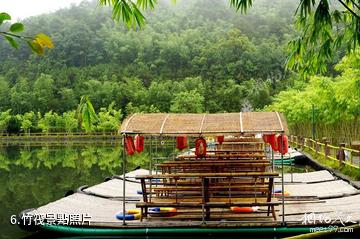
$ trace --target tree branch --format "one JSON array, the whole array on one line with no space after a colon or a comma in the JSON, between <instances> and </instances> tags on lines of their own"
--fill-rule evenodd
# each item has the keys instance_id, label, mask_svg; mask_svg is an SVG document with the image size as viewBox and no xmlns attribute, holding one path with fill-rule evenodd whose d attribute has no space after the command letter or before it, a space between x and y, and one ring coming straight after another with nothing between
<instances>
[{"instance_id":1,"label":"tree branch","mask_svg":"<svg viewBox=\"0 0 360 239\"><path fill-rule=\"evenodd\" d=\"M19 35L8 32L2 32L4 31L0 32L0 34L6 35L8 36L15 37L21 39L27 39L32 40L35 38L24 36Z\"/></svg>"}]
</instances>

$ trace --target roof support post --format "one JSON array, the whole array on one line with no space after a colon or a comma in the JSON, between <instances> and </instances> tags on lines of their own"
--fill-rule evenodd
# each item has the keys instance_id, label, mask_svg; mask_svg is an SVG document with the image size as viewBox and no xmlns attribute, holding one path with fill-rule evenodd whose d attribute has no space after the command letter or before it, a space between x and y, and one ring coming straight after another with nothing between
<instances>
[{"instance_id":1,"label":"roof support post","mask_svg":"<svg viewBox=\"0 0 360 239\"><path fill-rule=\"evenodd\" d=\"M126 159L125 144L125 140L126 134L123 134L122 143L123 148L122 149L122 162L123 180L123 214L123 225L126 225L125 217L126 213L126 199L125 201L126 194L125 189L126 191Z\"/></svg>"},{"instance_id":2,"label":"roof support post","mask_svg":"<svg viewBox=\"0 0 360 239\"><path fill-rule=\"evenodd\" d=\"M152 175L152 163L154 155L153 153L152 138L154 137L150 136L150 157L149 174ZM149 202L151 202L152 198L152 179L150 179L149 190L150 193L149 198ZM157 141L156 137L155 140Z\"/></svg>"},{"instance_id":3,"label":"roof support post","mask_svg":"<svg viewBox=\"0 0 360 239\"><path fill-rule=\"evenodd\" d=\"M281 155L281 175L282 181L281 179L282 195L281 199L282 203L282 226L284 226L286 225L285 220L285 212L284 195L284 164L284 160L283 162L284 157L282 153L280 153ZM283 147L283 140L281 140L280 145L281 150ZM284 134L282 133L280 137L282 138Z\"/></svg>"}]
</instances>

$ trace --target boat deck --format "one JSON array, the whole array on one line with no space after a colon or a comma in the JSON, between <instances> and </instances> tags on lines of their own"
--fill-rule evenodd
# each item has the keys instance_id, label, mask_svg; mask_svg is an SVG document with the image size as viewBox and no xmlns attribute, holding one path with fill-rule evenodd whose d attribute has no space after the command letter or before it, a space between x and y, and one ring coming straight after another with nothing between
<instances>
[{"instance_id":1,"label":"boat deck","mask_svg":"<svg viewBox=\"0 0 360 239\"><path fill-rule=\"evenodd\" d=\"M236 214L232 212L227 208L216 208L212 214L211 220L204 222L201 216L201 208L197 214L195 210L188 211L179 209L185 217L176 216L163 218L153 218L149 217L141 222L139 220L127 221L125 226L121 220L116 219L115 215L123 210L123 181L121 176L111 178L113 179L81 190L71 195L50 203L28 212L30 215L63 214L72 215L76 214L89 216L90 227L109 227L113 228L130 227L142 228L145 227L187 227L191 226L196 227L237 227L260 226L280 226L282 218L282 206L276 206L276 211L278 216L277 221L270 217L266 216L266 207L260 207L259 211L249 214ZM309 214L313 213L320 215L324 218L330 218L334 220L341 218L343 221L348 223L360 221L360 194L358 190L345 181L336 178L326 170L306 173L284 174L285 183L285 188L289 195L285 197L285 220L288 225L303 226L304 214ZM136 208L136 203L142 202L141 187L141 183L134 178L135 175L149 174L148 170L137 170L126 174L126 199L125 204L126 210ZM325 222L320 220L315 224L330 224L330 222ZM281 187L277 184L275 184L275 190Z\"/></svg>"}]
</instances>

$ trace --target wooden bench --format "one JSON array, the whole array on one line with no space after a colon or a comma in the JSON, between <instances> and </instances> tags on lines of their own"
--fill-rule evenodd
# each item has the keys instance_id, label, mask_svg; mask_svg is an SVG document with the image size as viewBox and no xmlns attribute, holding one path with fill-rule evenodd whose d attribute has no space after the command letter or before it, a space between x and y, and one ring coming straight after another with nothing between
<instances>
[{"instance_id":1,"label":"wooden bench","mask_svg":"<svg viewBox=\"0 0 360 239\"><path fill-rule=\"evenodd\" d=\"M233 149L235 150L227 149L220 149L216 150L207 150L207 153L210 154L239 154L256 153L263 153L264 151L264 149Z\"/></svg>"},{"instance_id":2,"label":"wooden bench","mask_svg":"<svg viewBox=\"0 0 360 239\"><path fill-rule=\"evenodd\" d=\"M164 161L163 164L190 164L195 163L193 164L198 164L205 163L203 164L212 163L227 163L231 162L248 163L270 163L270 160L266 159L258 160L249 159L239 160L225 160L227 159L220 160L215 157L208 159L198 159L194 158L190 160L176 160Z\"/></svg>"},{"instance_id":3,"label":"wooden bench","mask_svg":"<svg viewBox=\"0 0 360 239\"><path fill-rule=\"evenodd\" d=\"M143 202L136 205L141 208L141 218L148 215L148 208L153 207L164 207L167 205L170 207L198 207L203 208L205 218L210 220L210 211L214 208L224 208L234 206L268 206L267 214L272 213L275 220L276 218L274 207L277 204L271 201L272 195L273 179L279 175L273 172L242 172L228 173L222 172L220 173L181 173L173 174L143 175L135 177L140 180L143 192ZM254 178L256 183L258 178L267 179L266 183L263 179L261 186L250 182L246 184L240 185L232 181L236 179L240 180L244 178L247 180ZM176 182L196 179L197 184L190 187L179 186ZM168 185L161 186L160 182L155 186L150 182L154 179L168 181L172 181L173 186L169 187ZM146 180L150 181L146 185ZM247 193L247 198L243 195ZM154 198L152 192L155 192ZM220 181L221 185L217 185Z\"/></svg>"},{"instance_id":4,"label":"wooden bench","mask_svg":"<svg viewBox=\"0 0 360 239\"><path fill-rule=\"evenodd\" d=\"M264 159L266 155L264 154L266 153L253 153L247 152L249 153L236 153L228 154L230 153L224 154L208 154L200 158L205 159L214 159L218 160L229 159L236 159L240 160L247 159ZM179 155L178 154L177 159L183 159L181 160L188 159L195 159L199 158L198 156L191 154L187 155Z\"/></svg>"},{"instance_id":5,"label":"wooden bench","mask_svg":"<svg viewBox=\"0 0 360 239\"><path fill-rule=\"evenodd\" d=\"M248 137L250 138L229 138L225 139L225 141L220 144L216 142L216 150L225 150L236 151L234 150L243 151L254 151L252 152L259 151L264 151L265 147L265 143L262 139L253 137Z\"/></svg>"},{"instance_id":6,"label":"wooden bench","mask_svg":"<svg viewBox=\"0 0 360 239\"><path fill-rule=\"evenodd\" d=\"M255 161L249 162L243 162L238 160L214 161L207 160L205 161L197 161L199 162L193 161L188 163L181 161L175 161L164 163L154 165L160 168L162 173L175 173L196 172L196 173L203 172L242 172L261 171L265 171L266 167L270 166L270 162L263 163L253 162Z\"/></svg>"}]
</instances>

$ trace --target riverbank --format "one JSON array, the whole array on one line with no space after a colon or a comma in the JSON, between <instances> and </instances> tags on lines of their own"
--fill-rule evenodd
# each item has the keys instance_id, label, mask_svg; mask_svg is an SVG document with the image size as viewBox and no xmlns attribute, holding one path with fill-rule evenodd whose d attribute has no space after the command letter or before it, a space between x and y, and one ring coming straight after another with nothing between
<instances>
[{"instance_id":1,"label":"riverbank","mask_svg":"<svg viewBox=\"0 0 360 239\"><path fill-rule=\"evenodd\" d=\"M301 149L298 150L305 155L313 166L318 169L327 170L329 171L336 176L346 181L356 188L360 190L360 170L358 169L345 164L344 165L340 165L340 163L332 160L331 161L327 159L323 156L315 153L308 149L299 150Z\"/></svg>"},{"instance_id":2,"label":"riverbank","mask_svg":"<svg viewBox=\"0 0 360 239\"><path fill-rule=\"evenodd\" d=\"M121 139L121 135L120 135L116 132L106 132L102 133L90 133L89 134L83 133L70 133L72 134L64 133L51 133L47 134L41 133L26 134L12 135L6 135L0 136L0 141L30 141L28 140L35 141L49 141L70 140L74 141L81 140L94 140L92 139L101 140L114 140Z\"/></svg>"}]
</instances>

